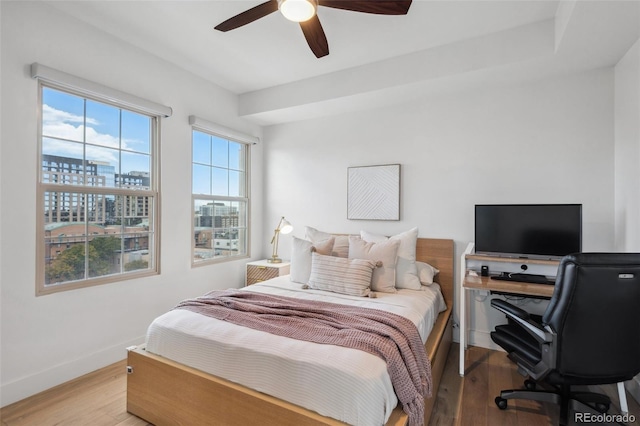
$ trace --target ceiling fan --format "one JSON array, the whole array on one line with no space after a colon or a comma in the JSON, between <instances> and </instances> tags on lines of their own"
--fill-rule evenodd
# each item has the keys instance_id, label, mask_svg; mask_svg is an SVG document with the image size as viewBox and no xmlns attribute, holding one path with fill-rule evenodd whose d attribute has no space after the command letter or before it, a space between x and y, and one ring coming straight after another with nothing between
<instances>
[{"instance_id":1,"label":"ceiling fan","mask_svg":"<svg viewBox=\"0 0 640 426\"><path fill-rule=\"evenodd\" d=\"M413 0L388 1L384 0L270 0L245 11L217 25L215 29L224 32L238 28L270 14L278 10L288 19L295 22L299 22L303 33L309 46L318 59L329 54L328 43L323 29L316 12L318 6L322 6L359 12L387 15L406 15Z\"/></svg>"}]
</instances>

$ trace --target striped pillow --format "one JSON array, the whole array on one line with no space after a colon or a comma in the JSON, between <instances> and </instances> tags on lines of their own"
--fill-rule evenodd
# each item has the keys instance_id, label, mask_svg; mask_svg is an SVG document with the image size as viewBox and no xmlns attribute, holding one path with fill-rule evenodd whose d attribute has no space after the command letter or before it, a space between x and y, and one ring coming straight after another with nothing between
<instances>
[{"instance_id":1,"label":"striped pillow","mask_svg":"<svg viewBox=\"0 0 640 426\"><path fill-rule=\"evenodd\" d=\"M309 287L314 289L323 290L354 296L368 296L370 292L371 281L373 271L377 263L371 260L355 259L350 259L323 255L313 252L312 259L311 274L309 280Z\"/></svg>"}]
</instances>

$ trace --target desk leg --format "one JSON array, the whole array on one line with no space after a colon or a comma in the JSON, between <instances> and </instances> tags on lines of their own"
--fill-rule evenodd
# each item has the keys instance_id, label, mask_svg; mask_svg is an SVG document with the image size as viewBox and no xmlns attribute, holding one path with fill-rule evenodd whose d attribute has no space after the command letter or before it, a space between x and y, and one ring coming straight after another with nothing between
<instances>
[{"instance_id":1,"label":"desk leg","mask_svg":"<svg viewBox=\"0 0 640 426\"><path fill-rule=\"evenodd\" d=\"M465 372L465 352L467 344L467 314L466 291L464 284L467 271L466 256L474 251L474 242L468 243L466 248L460 259L460 280L458 289L459 293L458 297L459 305L459 342L460 340L459 349L459 373L462 378Z\"/></svg>"},{"instance_id":2,"label":"desk leg","mask_svg":"<svg viewBox=\"0 0 640 426\"><path fill-rule=\"evenodd\" d=\"M625 387L623 382L618 382L617 385L618 392L619 396L620 408L622 414L624 415L628 414L628 405L627 403Z\"/></svg>"},{"instance_id":3,"label":"desk leg","mask_svg":"<svg viewBox=\"0 0 640 426\"><path fill-rule=\"evenodd\" d=\"M459 347L459 373L462 378L465 372L465 353L467 341L466 337L467 329L467 324L466 313L467 309L466 302L466 290L462 285L460 288L459 303L459 317L460 321L459 328L459 338L460 342Z\"/></svg>"}]
</instances>

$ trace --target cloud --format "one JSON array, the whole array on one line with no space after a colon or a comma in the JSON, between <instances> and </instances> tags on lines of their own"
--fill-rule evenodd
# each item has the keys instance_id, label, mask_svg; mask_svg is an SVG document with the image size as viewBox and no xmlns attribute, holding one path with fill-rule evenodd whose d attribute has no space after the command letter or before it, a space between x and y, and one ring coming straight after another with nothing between
<instances>
[{"instance_id":1,"label":"cloud","mask_svg":"<svg viewBox=\"0 0 640 426\"><path fill-rule=\"evenodd\" d=\"M79 159L83 159L83 144L75 143L70 143L56 139L50 138L45 138L43 141L43 152L46 154ZM86 157L88 160L105 162L117 168L118 160L118 152L115 150L108 150L98 147L90 145L86 145Z\"/></svg>"},{"instance_id":2,"label":"cloud","mask_svg":"<svg viewBox=\"0 0 640 426\"><path fill-rule=\"evenodd\" d=\"M46 104L43 104L43 124L52 123L57 123L61 122L70 123L84 123L84 117L79 115L74 114L64 111L53 108ZM99 124L97 120L87 117L87 123L97 125Z\"/></svg>"},{"instance_id":3,"label":"cloud","mask_svg":"<svg viewBox=\"0 0 640 426\"><path fill-rule=\"evenodd\" d=\"M42 110L43 130L43 136L47 138L45 150L49 154L78 158L82 158L82 144L71 144L64 141L86 142L92 144L86 146L86 158L91 160L104 161L116 165L118 161L118 155L116 151L106 150L93 145L115 149L132 149L130 146L145 142L129 139L120 139L116 136L100 132L92 126L100 126L99 121L90 117L86 117L86 129L84 117L54 108L44 103Z\"/></svg>"}]
</instances>

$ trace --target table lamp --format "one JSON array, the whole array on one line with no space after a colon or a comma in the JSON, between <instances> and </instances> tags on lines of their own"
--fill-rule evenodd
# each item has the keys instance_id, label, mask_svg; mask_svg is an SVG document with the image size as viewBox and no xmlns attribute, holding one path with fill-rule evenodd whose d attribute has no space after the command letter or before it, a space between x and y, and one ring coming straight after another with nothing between
<instances>
[{"instance_id":1,"label":"table lamp","mask_svg":"<svg viewBox=\"0 0 640 426\"><path fill-rule=\"evenodd\" d=\"M273 250L272 257L267 260L270 263L281 263L282 259L279 258L277 254L279 235L280 233L285 234L289 234L293 229L292 225L283 217L280 220L274 232L274 235L270 243L273 245Z\"/></svg>"}]
</instances>

